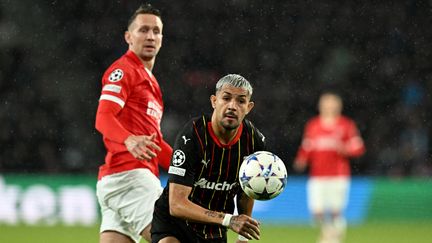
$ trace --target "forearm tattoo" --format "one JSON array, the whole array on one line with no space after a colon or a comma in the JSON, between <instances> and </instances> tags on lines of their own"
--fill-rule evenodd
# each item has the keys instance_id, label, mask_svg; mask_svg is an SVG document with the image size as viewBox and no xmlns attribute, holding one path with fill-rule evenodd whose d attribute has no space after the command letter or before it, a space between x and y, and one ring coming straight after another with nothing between
<instances>
[{"instance_id":1,"label":"forearm tattoo","mask_svg":"<svg viewBox=\"0 0 432 243\"><path fill-rule=\"evenodd\" d=\"M216 218L220 218L222 219L224 218L224 214L222 213L215 212L215 211L208 210L203 213L207 215L210 217Z\"/></svg>"}]
</instances>

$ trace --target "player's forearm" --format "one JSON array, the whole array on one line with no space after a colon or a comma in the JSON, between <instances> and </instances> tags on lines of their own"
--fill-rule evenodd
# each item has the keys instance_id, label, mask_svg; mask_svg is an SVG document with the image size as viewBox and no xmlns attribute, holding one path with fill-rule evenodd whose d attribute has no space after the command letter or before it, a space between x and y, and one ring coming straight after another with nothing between
<instances>
[{"instance_id":1,"label":"player's forearm","mask_svg":"<svg viewBox=\"0 0 432 243\"><path fill-rule=\"evenodd\" d=\"M222 224L225 214L226 213L218 212L206 209L188 200L184 200L182 201L170 202L170 213L172 216L192 221L204 223Z\"/></svg>"},{"instance_id":2,"label":"player's forearm","mask_svg":"<svg viewBox=\"0 0 432 243\"><path fill-rule=\"evenodd\" d=\"M160 146L162 150L159 154L158 156L159 160L159 164L164 170L168 170L168 168L169 168L173 150L171 146L164 140L162 138Z\"/></svg>"},{"instance_id":3,"label":"player's forearm","mask_svg":"<svg viewBox=\"0 0 432 243\"><path fill-rule=\"evenodd\" d=\"M118 143L124 143L124 142L128 136L133 135L133 134L128 131L120 124L118 120L113 117L112 115L106 113L102 113L97 115L96 122L96 129L103 135L109 139Z\"/></svg>"},{"instance_id":4,"label":"player's forearm","mask_svg":"<svg viewBox=\"0 0 432 243\"><path fill-rule=\"evenodd\" d=\"M359 137L353 137L346 143L345 148L345 152L347 157L358 157L365 153L365 147L363 142L361 138Z\"/></svg>"},{"instance_id":5,"label":"player's forearm","mask_svg":"<svg viewBox=\"0 0 432 243\"><path fill-rule=\"evenodd\" d=\"M237 203L238 213L241 214L245 214L251 217L253 208L254 202L254 200L250 198L246 195L243 193L237 195Z\"/></svg>"}]
</instances>

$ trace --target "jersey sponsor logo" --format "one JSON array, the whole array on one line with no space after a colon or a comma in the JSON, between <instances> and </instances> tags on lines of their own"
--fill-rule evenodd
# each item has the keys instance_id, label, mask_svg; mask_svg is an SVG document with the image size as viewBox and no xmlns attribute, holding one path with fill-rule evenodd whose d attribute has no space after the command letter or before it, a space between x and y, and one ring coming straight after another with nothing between
<instances>
[{"instance_id":1,"label":"jersey sponsor logo","mask_svg":"<svg viewBox=\"0 0 432 243\"><path fill-rule=\"evenodd\" d=\"M181 168L170 166L168 172L170 174L174 174L180 176L184 176L186 171L184 168Z\"/></svg>"},{"instance_id":2,"label":"jersey sponsor logo","mask_svg":"<svg viewBox=\"0 0 432 243\"><path fill-rule=\"evenodd\" d=\"M332 136L320 136L303 143L305 144L302 146L304 146L305 150L328 151L336 151L344 147L344 143L340 138Z\"/></svg>"},{"instance_id":3,"label":"jersey sponsor logo","mask_svg":"<svg viewBox=\"0 0 432 243\"><path fill-rule=\"evenodd\" d=\"M182 165L185 162L186 158L186 157L183 151L178 149L179 150L175 150L172 157L172 161L173 165L177 167Z\"/></svg>"},{"instance_id":4,"label":"jersey sponsor logo","mask_svg":"<svg viewBox=\"0 0 432 243\"><path fill-rule=\"evenodd\" d=\"M103 87L103 91L108 91L116 93L120 93L120 92L122 88L121 86L112 84L108 84Z\"/></svg>"},{"instance_id":5,"label":"jersey sponsor logo","mask_svg":"<svg viewBox=\"0 0 432 243\"><path fill-rule=\"evenodd\" d=\"M150 116L155 117L158 122L159 123L160 123L162 116L162 109L160 105L155 101L149 101L148 103L148 107L146 113Z\"/></svg>"},{"instance_id":6,"label":"jersey sponsor logo","mask_svg":"<svg viewBox=\"0 0 432 243\"><path fill-rule=\"evenodd\" d=\"M183 134L182 139L184 140L184 144L185 144L190 140L192 139L186 138L185 134L184 136Z\"/></svg>"},{"instance_id":7,"label":"jersey sponsor logo","mask_svg":"<svg viewBox=\"0 0 432 243\"><path fill-rule=\"evenodd\" d=\"M120 69L116 69L109 75L108 80L111 82L117 82L121 80L123 78L124 74L122 70Z\"/></svg>"},{"instance_id":8,"label":"jersey sponsor logo","mask_svg":"<svg viewBox=\"0 0 432 243\"><path fill-rule=\"evenodd\" d=\"M194 186L197 186L203 189L207 189L219 191L228 191L232 189L234 187L238 185L238 182L235 182L231 184L225 181L217 183L208 181L206 178L201 178L200 180L194 183Z\"/></svg>"}]
</instances>

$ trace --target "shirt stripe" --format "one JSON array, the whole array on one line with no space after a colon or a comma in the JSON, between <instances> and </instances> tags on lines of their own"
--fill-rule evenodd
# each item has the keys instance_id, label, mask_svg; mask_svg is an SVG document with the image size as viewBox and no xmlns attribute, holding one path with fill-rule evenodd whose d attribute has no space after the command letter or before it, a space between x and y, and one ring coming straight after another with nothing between
<instances>
[{"instance_id":1,"label":"shirt stripe","mask_svg":"<svg viewBox=\"0 0 432 243\"><path fill-rule=\"evenodd\" d=\"M108 84L104 86L102 90L103 91L110 91L116 93L120 93L120 92L122 88L121 86L112 84Z\"/></svg>"},{"instance_id":2,"label":"shirt stripe","mask_svg":"<svg viewBox=\"0 0 432 243\"><path fill-rule=\"evenodd\" d=\"M125 104L125 102L121 99L115 96L106 94L102 94L100 97L99 101L104 100L112 101L112 102L116 103L122 107L123 108Z\"/></svg>"}]
</instances>

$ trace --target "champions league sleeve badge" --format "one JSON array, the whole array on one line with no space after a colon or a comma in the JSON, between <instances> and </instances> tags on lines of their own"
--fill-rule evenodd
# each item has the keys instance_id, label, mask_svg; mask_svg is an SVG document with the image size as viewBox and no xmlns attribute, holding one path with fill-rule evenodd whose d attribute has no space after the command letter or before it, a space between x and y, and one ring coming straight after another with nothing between
<instances>
[{"instance_id":1,"label":"champions league sleeve badge","mask_svg":"<svg viewBox=\"0 0 432 243\"><path fill-rule=\"evenodd\" d=\"M108 80L111 82L117 82L121 80L123 78L124 74L122 70L120 69L116 69L109 75Z\"/></svg>"}]
</instances>

